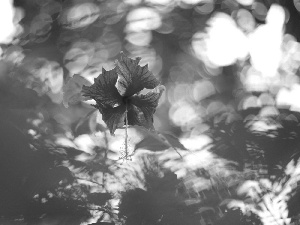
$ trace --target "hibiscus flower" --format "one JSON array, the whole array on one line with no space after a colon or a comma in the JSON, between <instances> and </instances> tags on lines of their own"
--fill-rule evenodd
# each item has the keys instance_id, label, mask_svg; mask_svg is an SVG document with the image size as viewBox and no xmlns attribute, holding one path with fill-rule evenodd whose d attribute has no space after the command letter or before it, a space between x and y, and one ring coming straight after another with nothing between
<instances>
[{"instance_id":1,"label":"hibiscus flower","mask_svg":"<svg viewBox=\"0 0 300 225\"><path fill-rule=\"evenodd\" d=\"M93 105L100 111L103 120L106 124L112 135L116 129L125 125L135 125L142 126L153 131L153 115L156 109L160 97L165 89L163 85L161 85L157 79L148 69L148 65L141 67L139 64L141 58L131 59L121 53L120 59L115 62L116 67L108 72L103 67L102 72L98 77L94 79L94 83L90 86L83 86L82 91L83 96L90 97L96 101L96 105ZM145 89L153 89L142 95L141 91Z\"/></svg>"}]
</instances>

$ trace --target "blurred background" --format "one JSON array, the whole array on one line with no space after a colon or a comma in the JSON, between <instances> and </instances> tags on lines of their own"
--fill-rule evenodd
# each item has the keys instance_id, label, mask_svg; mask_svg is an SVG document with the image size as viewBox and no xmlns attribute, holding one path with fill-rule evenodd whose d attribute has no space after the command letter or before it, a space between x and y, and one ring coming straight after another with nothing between
<instances>
[{"instance_id":1,"label":"blurred background","mask_svg":"<svg viewBox=\"0 0 300 225\"><path fill-rule=\"evenodd\" d=\"M10 148L16 137L10 134L6 129L17 129L11 134L21 133L31 140L43 142L43 146L59 146L70 150L54 150L65 159L44 158L54 162L50 170L59 165L65 168L79 179L88 179L88 186L94 181L108 182L106 189L112 192L124 191L128 186L147 189L146 175L141 177L136 174L146 174L153 160L158 164L154 174L162 179L170 175L161 175L161 170L172 171L180 181L184 197L194 201L184 202L185 206L191 204L194 208L188 213L198 215L197 219L180 224L234 224L224 219L224 205L230 204L239 209L237 202L224 201L233 193L245 194L247 188L240 186L245 180L254 180L270 187L281 185L282 196L289 196L298 186L298 163L288 164L292 160L297 158L299 144L300 94L299 74L300 58L300 30L298 26L300 19L300 1L296 0L14 0L2 0L0 4L0 117L4 124L1 129L6 138L3 143ZM121 51L132 58L141 57L140 65L148 64L150 70L166 88L154 115L154 127L161 132L168 132L177 137L190 152L180 151L181 157L174 151L156 152L148 158L141 154L136 154L129 163L121 159L124 152L124 130L118 130L114 137L110 136L100 114L80 94L82 85L91 85L103 69L111 70ZM290 224L299 214L298 209L291 215L287 205L281 206L283 217L268 221L263 219L275 215L265 213L252 192L252 202L242 209L256 215L254 224ZM129 147L132 152L134 147L146 135L137 128L130 128L129 133ZM163 212L153 216L157 224L177 224L162 219ZM284 193L285 184L293 176L297 177L291 182L295 187ZM94 189L85 193L103 192L104 187ZM97 217L98 224L113 220ZM285 170L287 165L294 168L295 173ZM22 181L29 175L18 173ZM10 183L12 175L4 173ZM240 219L238 224L247 224L246 220ZM141 224L141 220L132 222L126 224ZM7 157L8 152L3 152L3 158ZM217 201L212 193L217 193ZM3 170L11 168L9 164ZM89 172L83 168L89 166ZM20 209L19 215L25 213ZM246 183L251 187L255 184Z\"/></svg>"},{"instance_id":2,"label":"blurred background","mask_svg":"<svg viewBox=\"0 0 300 225\"><path fill-rule=\"evenodd\" d=\"M188 136L200 133L208 127L203 123L209 118L222 111L232 115L230 119L234 119L233 112L251 107L262 107L264 113L276 113L275 107L291 107L297 111L296 95L298 88L298 64L299 46L297 40L298 33L296 26L299 18L297 1L244 1L230 0L220 1L208 0L156 1L152 0L146 1L131 0L121 1L74 1L28 0L24 1L4 1L2 8L2 22L3 32L1 36L2 48L2 77L12 67L18 67L19 71L14 75L23 84L39 96L43 96L52 112L42 112L44 118L48 117L67 125L71 125L70 117L76 117L75 108L86 107L85 103L79 102L75 83L92 82L101 72L102 67L108 70L114 67L113 63L122 50L131 57L142 57L141 65L149 64L149 69L167 88L155 115L155 127L159 130L166 130L181 136ZM66 106L70 105L70 109L59 109L62 102ZM67 83L75 75L80 76ZM57 106L55 110L50 104Z\"/></svg>"}]
</instances>

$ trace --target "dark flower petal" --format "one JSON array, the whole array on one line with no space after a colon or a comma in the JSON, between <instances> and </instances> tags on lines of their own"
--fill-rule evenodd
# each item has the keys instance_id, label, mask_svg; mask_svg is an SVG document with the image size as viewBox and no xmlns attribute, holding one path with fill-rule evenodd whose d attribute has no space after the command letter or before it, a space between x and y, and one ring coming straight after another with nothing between
<instances>
[{"instance_id":1,"label":"dark flower petal","mask_svg":"<svg viewBox=\"0 0 300 225\"><path fill-rule=\"evenodd\" d=\"M128 125L130 125L135 126L133 125L142 126L147 126L143 112L136 107L137 106L131 105L130 108L127 113L128 121Z\"/></svg>"},{"instance_id":2,"label":"dark flower petal","mask_svg":"<svg viewBox=\"0 0 300 225\"><path fill-rule=\"evenodd\" d=\"M151 91L144 95L142 94L132 96L130 99L131 104L137 107L138 107L139 110L143 112L144 117L145 121L145 125L142 125L145 127L149 129L153 129L153 115L155 111L158 104L159 99L165 89L164 85L160 85L156 90Z\"/></svg>"},{"instance_id":3,"label":"dark flower petal","mask_svg":"<svg viewBox=\"0 0 300 225\"><path fill-rule=\"evenodd\" d=\"M98 104L94 105L99 110L102 115L102 119L106 124L112 135L113 135L116 129L123 126L124 124L124 120L125 116L126 106L123 104L117 107L102 107L104 106L97 103Z\"/></svg>"},{"instance_id":4,"label":"dark flower petal","mask_svg":"<svg viewBox=\"0 0 300 225\"><path fill-rule=\"evenodd\" d=\"M148 65L146 65L142 67L138 65L141 58L139 58L139 57L134 60L130 58L129 58L122 53L120 59L116 61L116 70L119 76L119 78L117 86L120 94L123 96L129 97L139 92L145 88L148 89L152 89L159 85L159 81L156 78L148 69Z\"/></svg>"},{"instance_id":5,"label":"dark flower petal","mask_svg":"<svg viewBox=\"0 0 300 225\"><path fill-rule=\"evenodd\" d=\"M104 106L109 106L113 107L122 104L122 99L115 85L117 81L118 77L115 67L113 70L107 71L104 69L102 69L102 73L98 77L94 79L94 84L88 87L89 86L83 86L82 91L82 95L85 96L89 97L95 100L99 105L99 103Z\"/></svg>"}]
</instances>

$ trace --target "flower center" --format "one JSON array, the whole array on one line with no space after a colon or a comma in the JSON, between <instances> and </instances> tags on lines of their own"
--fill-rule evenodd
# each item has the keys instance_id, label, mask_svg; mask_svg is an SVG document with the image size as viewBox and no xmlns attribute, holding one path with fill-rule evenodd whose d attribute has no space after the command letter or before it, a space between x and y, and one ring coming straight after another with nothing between
<instances>
[{"instance_id":1,"label":"flower center","mask_svg":"<svg viewBox=\"0 0 300 225\"><path fill-rule=\"evenodd\" d=\"M125 105L129 105L130 103L130 98L128 97L123 97L122 100Z\"/></svg>"}]
</instances>

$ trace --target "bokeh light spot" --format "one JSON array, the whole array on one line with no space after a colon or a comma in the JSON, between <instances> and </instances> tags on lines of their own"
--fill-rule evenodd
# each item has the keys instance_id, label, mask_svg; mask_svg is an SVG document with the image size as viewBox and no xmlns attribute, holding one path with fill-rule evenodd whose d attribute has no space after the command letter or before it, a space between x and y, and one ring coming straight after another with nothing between
<instances>
[{"instance_id":1,"label":"bokeh light spot","mask_svg":"<svg viewBox=\"0 0 300 225\"><path fill-rule=\"evenodd\" d=\"M300 0L293 0L294 5L298 12L299 11L300 13Z\"/></svg>"},{"instance_id":2,"label":"bokeh light spot","mask_svg":"<svg viewBox=\"0 0 300 225\"><path fill-rule=\"evenodd\" d=\"M140 46L145 46L149 45L152 39L152 35L151 31L146 31L142 32L133 32L127 33L126 38L129 42L135 45Z\"/></svg>"},{"instance_id":3,"label":"bokeh light spot","mask_svg":"<svg viewBox=\"0 0 300 225\"><path fill-rule=\"evenodd\" d=\"M68 70L69 71L71 76L79 73L86 67L89 61L89 57L86 53L86 52L78 48L71 48L65 55L64 60L65 66Z\"/></svg>"},{"instance_id":4,"label":"bokeh light spot","mask_svg":"<svg viewBox=\"0 0 300 225\"><path fill-rule=\"evenodd\" d=\"M267 105L271 106L275 105L275 101L272 95L268 93L263 93L259 96L259 100L262 106L263 105Z\"/></svg>"},{"instance_id":5,"label":"bokeh light spot","mask_svg":"<svg viewBox=\"0 0 300 225\"><path fill-rule=\"evenodd\" d=\"M214 7L215 5L213 1L204 1L202 4L202 2L194 8L197 13L204 15L211 13L214 9Z\"/></svg>"},{"instance_id":6,"label":"bokeh light spot","mask_svg":"<svg viewBox=\"0 0 300 225\"><path fill-rule=\"evenodd\" d=\"M209 26L206 37L206 35L202 36L199 34L193 37L193 42L196 41L193 45L196 55L200 55L200 57L207 56L207 60L216 66L225 66L230 65L234 63L239 59L245 59L248 54L248 43L247 39L245 35L236 25L233 19L228 15L224 13L218 13L208 22ZM198 51L204 51L206 52L199 53ZM202 45L198 47L197 44Z\"/></svg>"},{"instance_id":7,"label":"bokeh light spot","mask_svg":"<svg viewBox=\"0 0 300 225\"><path fill-rule=\"evenodd\" d=\"M260 105L257 97L252 95L247 97L245 97L247 98L243 100L243 104L242 109L244 110L249 108L253 108L260 107Z\"/></svg>"},{"instance_id":8,"label":"bokeh light spot","mask_svg":"<svg viewBox=\"0 0 300 225\"><path fill-rule=\"evenodd\" d=\"M239 4L243 5L248 6L252 5L254 2L254 0L236 0Z\"/></svg>"},{"instance_id":9,"label":"bokeh light spot","mask_svg":"<svg viewBox=\"0 0 300 225\"><path fill-rule=\"evenodd\" d=\"M155 9L147 7L143 7L135 9L128 13L127 17L127 21L128 23L126 27L126 31L129 32L138 32L146 30L153 30L159 28L161 25L161 17L160 15Z\"/></svg>"},{"instance_id":10,"label":"bokeh light spot","mask_svg":"<svg viewBox=\"0 0 300 225\"><path fill-rule=\"evenodd\" d=\"M0 38L0 43L9 43L12 39L16 31L16 27L14 23L14 18L15 10L13 7L12 2L14 1L10 0L3 0L5 1L0 1L0 25L1 29Z\"/></svg>"},{"instance_id":11,"label":"bokeh light spot","mask_svg":"<svg viewBox=\"0 0 300 225\"><path fill-rule=\"evenodd\" d=\"M216 93L216 91L213 84L209 81L208 80L204 80L202 81L197 81L193 86L193 92L192 90L193 100L197 102L198 102Z\"/></svg>"},{"instance_id":12,"label":"bokeh light spot","mask_svg":"<svg viewBox=\"0 0 300 225\"><path fill-rule=\"evenodd\" d=\"M264 4L260 2L255 2L254 4L253 2L252 8L252 12L255 18L261 21L264 21L267 15L268 10Z\"/></svg>"},{"instance_id":13,"label":"bokeh light spot","mask_svg":"<svg viewBox=\"0 0 300 225\"><path fill-rule=\"evenodd\" d=\"M181 101L174 104L172 105L169 111L169 116L174 125L180 126L183 130L185 126L186 127L190 126L193 121L194 121L198 118L198 114L194 107L189 103L185 101Z\"/></svg>"},{"instance_id":14,"label":"bokeh light spot","mask_svg":"<svg viewBox=\"0 0 300 225\"><path fill-rule=\"evenodd\" d=\"M62 22L67 28L74 29L86 27L96 21L100 14L100 12L99 7L95 4L88 2L89 3L76 4L71 7L63 13L62 18Z\"/></svg>"},{"instance_id":15,"label":"bokeh light spot","mask_svg":"<svg viewBox=\"0 0 300 225\"><path fill-rule=\"evenodd\" d=\"M237 22L240 27L247 32L250 32L254 30L256 23L255 25L255 21L252 15L248 10L244 9L239 9L236 14L236 16Z\"/></svg>"}]
</instances>

